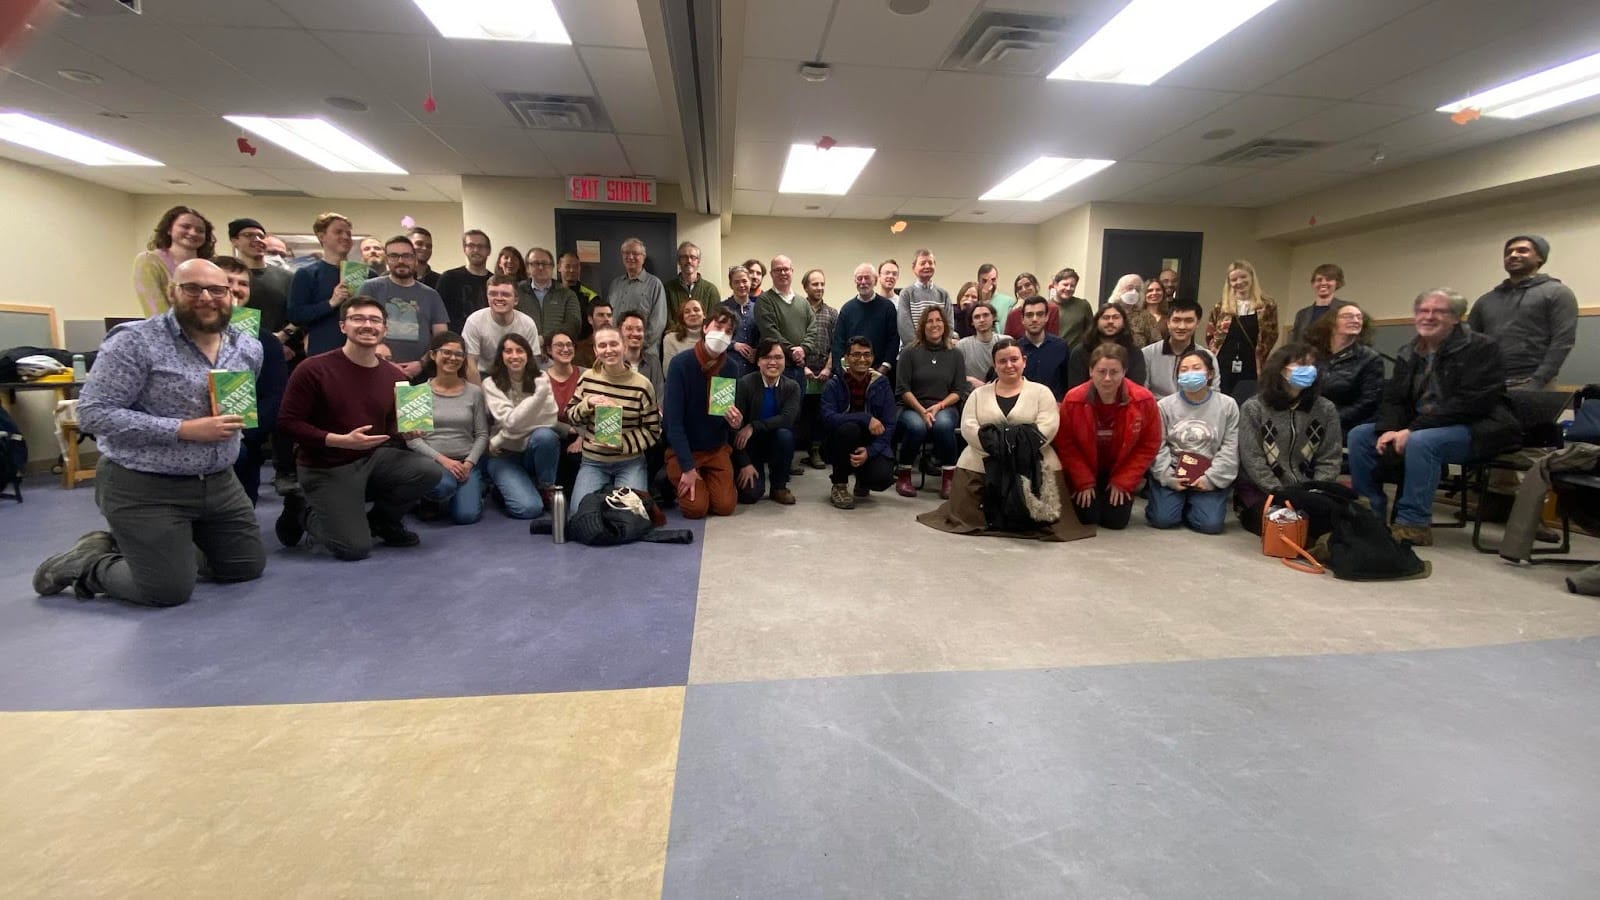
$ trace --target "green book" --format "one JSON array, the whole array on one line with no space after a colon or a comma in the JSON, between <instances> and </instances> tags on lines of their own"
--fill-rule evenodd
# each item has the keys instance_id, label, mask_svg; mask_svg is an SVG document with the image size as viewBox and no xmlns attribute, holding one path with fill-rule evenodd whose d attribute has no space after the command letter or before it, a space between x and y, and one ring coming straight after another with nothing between
<instances>
[{"instance_id":1,"label":"green book","mask_svg":"<svg viewBox=\"0 0 1600 900\"><path fill-rule=\"evenodd\" d=\"M212 369L209 374L212 407L214 415L237 415L242 417L244 428L260 427L256 404L255 375L248 371L233 371Z\"/></svg>"},{"instance_id":2,"label":"green book","mask_svg":"<svg viewBox=\"0 0 1600 900\"><path fill-rule=\"evenodd\" d=\"M711 380L709 391L708 406L708 413L713 416L722 416L734 405L736 385L736 379L726 377L714 376Z\"/></svg>"},{"instance_id":3,"label":"green book","mask_svg":"<svg viewBox=\"0 0 1600 900\"><path fill-rule=\"evenodd\" d=\"M818 395L822 394L825 382L808 376L806 379L805 395Z\"/></svg>"},{"instance_id":4,"label":"green book","mask_svg":"<svg viewBox=\"0 0 1600 900\"><path fill-rule=\"evenodd\" d=\"M606 446L615 447L622 447L623 409L617 406L595 406L594 413L593 439L595 443Z\"/></svg>"},{"instance_id":5,"label":"green book","mask_svg":"<svg viewBox=\"0 0 1600 900\"><path fill-rule=\"evenodd\" d=\"M412 385L404 381L396 381L395 388L398 430L402 434L412 432L431 432L434 428L434 400L431 386L427 383Z\"/></svg>"},{"instance_id":6,"label":"green book","mask_svg":"<svg viewBox=\"0 0 1600 900\"><path fill-rule=\"evenodd\" d=\"M363 284L371 278L371 270L365 262L358 260L347 260L341 263L341 282L349 291L352 297L359 295Z\"/></svg>"},{"instance_id":7,"label":"green book","mask_svg":"<svg viewBox=\"0 0 1600 900\"><path fill-rule=\"evenodd\" d=\"M229 322L242 333L259 338L261 323L261 314L259 310L247 307L234 307Z\"/></svg>"}]
</instances>

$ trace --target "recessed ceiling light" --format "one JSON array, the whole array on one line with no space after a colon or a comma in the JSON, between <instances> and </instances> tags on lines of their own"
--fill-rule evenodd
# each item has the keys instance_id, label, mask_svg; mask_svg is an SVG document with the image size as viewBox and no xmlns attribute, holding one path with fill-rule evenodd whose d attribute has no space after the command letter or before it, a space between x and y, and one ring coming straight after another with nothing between
<instances>
[{"instance_id":1,"label":"recessed ceiling light","mask_svg":"<svg viewBox=\"0 0 1600 900\"><path fill-rule=\"evenodd\" d=\"M61 69L57 71L58 76L66 80L82 84L99 84L103 82L103 78L97 74L83 70L73 69Z\"/></svg>"},{"instance_id":2,"label":"recessed ceiling light","mask_svg":"<svg viewBox=\"0 0 1600 900\"><path fill-rule=\"evenodd\" d=\"M0 113L0 139L91 166L163 166L160 162L22 113Z\"/></svg>"},{"instance_id":3,"label":"recessed ceiling light","mask_svg":"<svg viewBox=\"0 0 1600 900\"><path fill-rule=\"evenodd\" d=\"M1047 76L1056 79L1150 85L1269 6L1277 0L1133 0Z\"/></svg>"},{"instance_id":4,"label":"recessed ceiling light","mask_svg":"<svg viewBox=\"0 0 1600 900\"><path fill-rule=\"evenodd\" d=\"M318 118L282 118L227 115L225 119L308 160L332 171L395 174L409 174L379 153L326 121Z\"/></svg>"},{"instance_id":5,"label":"recessed ceiling light","mask_svg":"<svg viewBox=\"0 0 1600 900\"><path fill-rule=\"evenodd\" d=\"M324 102L333 107L344 111L357 112L365 112L370 109L367 104L356 98L335 95L325 98Z\"/></svg>"},{"instance_id":6,"label":"recessed ceiling light","mask_svg":"<svg viewBox=\"0 0 1600 900\"><path fill-rule=\"evenodd\" d=\"M444 38L451 38L561 44L571 44L571 39L551 0L412 0Z\"/></svg>"},{"instance_id":7,"label":"recessed ceiling light","mask_svg":"<svg viewBox=\"0 0 1600 900\"><path fill-rule=\"evenodd\" d=\"M1438 108L1437 112L1454 113L1475 108L1481 115L1493 118L1516 119L1600 94L1600 52L1508 83Z\"/></svg>"},{"instance_id":8,"label":"recessed ceiling light","mask_svg":"<svg viewBox=\"0 0 1600 900\"><path fill-rule=\"evenodd\" d=\"M779 186L779 193L842 195L846 193L875 152L875 148L834 146L824 151L811 144L795 144L791 147Z\"/></svg>"},{"instance_id":9,"label":"recessed ceiling light","mask_svg":"<svg viewBox=\"0 0 1600 900\"><path fill-rule=\"evenodd\" d=\"M889 0L888 7L894 13L905 16L920 14L928 9L930 5L930 0Z\"/></svg>"},{"instance_id":10,"label":"recessed ceiling light","mask_svg":"<svg viewBox=\"0 0 1600 900\"><path fill-rule=\"evenodd\" d=\"M1046 199L1074 183L1081 181L1115 164L1112 160L1062 158L1041 156L1010 175L980 197L981 201L1008 200L1034 202Z\"/></svg>"}]
</instances>

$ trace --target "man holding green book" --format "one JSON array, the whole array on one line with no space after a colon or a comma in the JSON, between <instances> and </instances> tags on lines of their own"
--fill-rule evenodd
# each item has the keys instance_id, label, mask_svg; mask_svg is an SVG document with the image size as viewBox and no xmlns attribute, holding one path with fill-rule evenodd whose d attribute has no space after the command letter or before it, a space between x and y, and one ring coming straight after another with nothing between
<instances>
[{"instance_id":1,"label":"man holding green book","mask_svg":"<svg viewBox=\"0 0 1600 900\"><path fill-rule=\"evenodd\" d=\"M686 518L703 518L709 514L731 516L738 505L733 475L731 437L745 422L735 402L736 368L726 354L739 321L734 313L719 305L704 326L704 335L691 352L681 353L668 364L662 415L665 434L669 446L666 452L666 471L677 489L679 509Z\"/></svg>"},{"instance_id":2,"label":"man holding green book","mask_svg":"<svg viewBox=\"0 0 1600 900\"><path fill-rule=\"evenodd\" d=\"M239 454L243 416L213 410L211 370L258 374L262 364L261 343L229 326L233 304L226 274L212 261L196 259L179 264L168 287L169 310L162 315L118 326L107 335L77 405L80 428L99 437L96 499L111 530L84 534L71 549L46 559L34 572L34 589L43 596L72 588L81 599L100 594L140 605L166 607L180 605L190 599L202 559L215 581L249 581L260 576L266 561L254 510L231 467Z\"/></svg>"}]
</instances>

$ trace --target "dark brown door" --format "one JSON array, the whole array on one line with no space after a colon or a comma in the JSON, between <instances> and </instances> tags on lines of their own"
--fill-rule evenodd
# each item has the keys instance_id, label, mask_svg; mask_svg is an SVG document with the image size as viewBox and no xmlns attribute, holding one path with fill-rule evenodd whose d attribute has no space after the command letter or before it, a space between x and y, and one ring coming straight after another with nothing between
<instances>
[{"instance_id":1,"label":"dark brown door","mask_svg":"<svg viewBox=\"0 0 1600 900\"><path fill-rule=\"evenodd\" d=\"M557 208L555 214L557 253L578 252L578 241L598 242L600 258L598 263L585 262L582 267L582 283L604 296L612 280L622 275L621 243L636 236L646 244L647 256L644 269L666 282L676 274L675 252L677 243L675 214L666 213L624 212Z\"/></svg>"},{"instance_id":2,"label":"dark brown door","mask_svg":"<svg viewBox=\"0 0 1600 900\"><path fill-rule=\"evenodd\" d=\"M1203 232L1187 232L1108 229L1104 231L1101 267L1101 284L1098 294L1094 299L1097 304L1103 303L1123 275L1135 272L1150 281L1172 262L1176 262L1180 278L1179 298L1198 299Z\"/></svg>"}]
</instances>

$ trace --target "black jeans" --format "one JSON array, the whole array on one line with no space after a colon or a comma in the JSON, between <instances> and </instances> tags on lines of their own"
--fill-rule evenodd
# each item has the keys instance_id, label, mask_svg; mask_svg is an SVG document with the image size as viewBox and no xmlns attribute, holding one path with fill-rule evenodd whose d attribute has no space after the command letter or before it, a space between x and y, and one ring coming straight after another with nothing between
<instances>
[{"instance_id":1,"label":"black jeans","mask_svg":"<svg viewBox=\"0 0 1600 900\"><path fill-rule=\"evenodd\" d=\"M1110 485L1105 476L1098 476L1096 483L1094 500L1087 506L1079 506L1074 495L1073 504L1081 523L1103 527L1112 530L1121 530L1126 528L1130 521L1133 507L1132 496L1125 502L1119 505L1111 504L1109 497Z\"/></svg>"},{"instance_id":2,"label":"black jeans","mask_svg":"<svg viewBox=\"0 0 1600 900\"><path fill-rule=\"evenodd\" d=\"M894 482L895 468L892 455L870 455L860 467L851 465L850 456L856 449L867 447L874 438L866 426L856 422L847 422L834 429L828 436L824 455L832 468L830 480L833 485L846 484L852 471L857 477L857 485L872 491L881 491L886 489Z\"/></svg>"},{"instance_id":3,"label":"black jeans","mask_svg":"<svg viewBox=\"0 0 1600 900\"><path fill-rule=\"evenodd\" d=\"M370 554L373 541L366 502L372 502L370 519L395 524L440 480L440 468L437 462L420 454L390 446L381 446L366 458L341 466L326 468L299 466L298 475L307 503L305 530L340 560L362 560Z\"/></svg>"}]
</instances>

